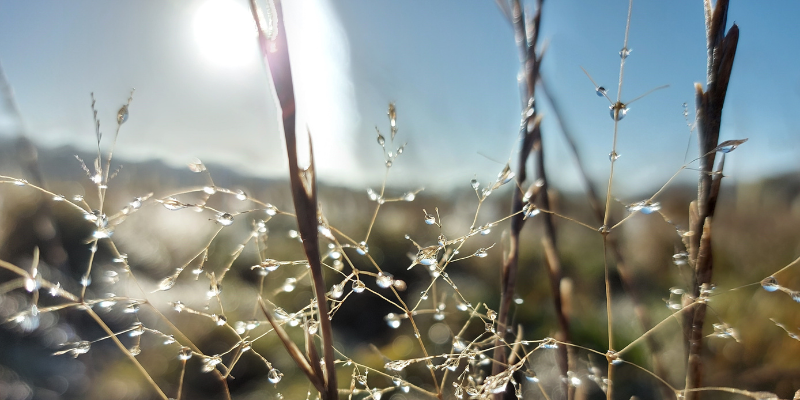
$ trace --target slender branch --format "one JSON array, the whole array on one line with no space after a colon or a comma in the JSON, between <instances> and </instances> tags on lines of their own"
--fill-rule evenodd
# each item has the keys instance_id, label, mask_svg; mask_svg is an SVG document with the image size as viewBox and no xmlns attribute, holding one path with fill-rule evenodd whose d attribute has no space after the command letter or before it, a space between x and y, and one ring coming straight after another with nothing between
<instances>
[{"instance_id":1,"label":"slender branch","mask_svg":"<svg viewBox=\"0 0 800 400\"><path fill-rule=\"evenodd\" d=\"M725 28L727 24L728 0L719 0L712 9L710 0L705 0L707 46L707 83L705 92L700 84L696 84L696 110L699 146L701 155L699 173L698 197L690 211L691 230L695 233L689 240L690 261L694 262L695 271L692 292L695 299L699 298L703 287L707 287L711 283L713 265L711 243L711 224L721 183L724 158L720 162L718 173L712 174L719 138L722 111L738 42L739 30L735 23L725 34ZM703 304L686 312L684 323L684 334L688 337L687 352L686 400L694 400L699 398L699 391L691 391L702 385L702 333L706 308Z\"/></svg>"},{"instance_id":2,"label":"slender branch","mask_svg":"<svg viewBox=\"0 0 800 400\"><path fill-rule=\"evenodd\" d=\"M324 391L320 390L322 398L326 400L338 399L337 384L331 322L329 318L325 284L323 276L318 238L318 221L317 198L313 151L309 135L309 149L311 153L311 163L308 169L302 171L298 164L298 156L295 130L296 126L295 101L286 33L283 21L282 8L280 2L276 0L274 4L274 15L271 9L270 20L273 30L271 39L267 38L255 0L250 0L251 11L258 29L258 37L261 53L269 69L275 91L282 113L283 130L286 142L290 174L290 180L298 227L309 264L319 315L319 322L322 340L326 377L316 377L324 380Z\"/></svg>"}]
</instances>

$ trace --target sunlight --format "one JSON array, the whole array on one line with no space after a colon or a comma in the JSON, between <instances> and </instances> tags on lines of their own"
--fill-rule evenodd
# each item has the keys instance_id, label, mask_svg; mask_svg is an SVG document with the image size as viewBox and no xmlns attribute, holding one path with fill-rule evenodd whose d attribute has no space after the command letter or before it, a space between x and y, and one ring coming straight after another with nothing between
<instances>
[{"instance_id":1,"label":"sunlight","mask_svg":"<svg viewBox=\"0 0 800 400\"><path fill-rule=\"evenodd\" d=\"M231 0L209 0L198 8L194 21L194 35L202 55L211 63L223 67L241 67L257 59L257 49L254 45L254 39L257 33L251 19L249 10L242 5Z\"/></svg>"}]
</instances>

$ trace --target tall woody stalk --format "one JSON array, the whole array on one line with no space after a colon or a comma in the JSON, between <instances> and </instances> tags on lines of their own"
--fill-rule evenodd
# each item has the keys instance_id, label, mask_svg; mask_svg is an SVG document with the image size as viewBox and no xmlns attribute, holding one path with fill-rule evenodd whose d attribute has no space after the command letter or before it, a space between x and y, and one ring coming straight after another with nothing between
<instances>
[{"instance_id":1,"label":"tall woody stalk","mask_svg":"<svg viewBox=\"0 0 800 400\"><path fill-rule=\"evenodd\" d=\"M688 238L689 257L695 268L692 298L699 299L705 288L710 288L713 263L711 241L712 222L721 183L724 154L717 171L713 173L716 151L718 145L722 112L739 37L738 25L734 24L725 34L729 0L720 0L712 7L710 0L704 0L707 41L707 83L705 92L700 84L696 84L696 114L700 157L700 174L697 200L690 205L690 224L693 235ZM697 389L702 383L702 348L703 328L706 311L705 303L700 301L686 313L684 328L688 341L687 371L685 389ZM696 400L699 396L699 392L689 390L685 394L687 400Z\"/></svg>"},{"instance_id":2,"label":"tall woody stalk","mask_svg":"<svg viewBox=\"0 0 800 400\"><path fill-rule=\"evenodd\" d=\"M501 9L509 11L516 39L520 52L520 60L523 67L524 81L520 83L522 96L525 101L521 131L521 143L516 168L516 183L517 187L512 196L512 212L517 212L523 209L524 202L529 201L540 209L551 210L547 193L548 183L544 162L544 151L540 126L540 118L534 105L535 91L543 55L536 51L540 25L543 0L537 0L534 15L530 20L526 19L519 0L513 0L509 8L503 0L498 0ZM519 258L520 233L525 221L525 214L517 213L511 218L510 243L507 255L503 263L501 279L501 298L499 310L497 335L499 344L494 353L493 375L503 372L506 362L506 348L502 345L507 335L507 327L509 323L509 312L515 289ZM550 213L542 213L545 232L542 241L550 284L563 341L570 342L569 321L562 308L561 283L561 265L556 246L556 238L553 218ZM522 187L527 178L526 165L531 152L535 152L535 168L537 195L534 199L523 199ZM559 349L559 365L564 376L568 369L567 349L562 345ZM501 399L504 394L498 394L496 398ZM511 392L506 395L515 398Z\"/></svg>"},{"instance_id":3,"label":"tall woody stalk","mask_svg":"<svg viewBox=\"0 0 800 400\"><path fill-rule=\"evenodd\" d=\"M301 368L318 391L323 400L331 400L338 399L337 384L331 322L329 318L326 294L326 287L323 276L318 239L318 219L316 186L312 147L309 136L309 149L311 153L311 163L308 169L301 170L299 165L295 130L296 126L295 102L286 34L280 0L274 0L274 9L269 10L269 21L271 30L269 39L262 25L262 17L255 0L250 0L251 11L258 28L258 40L262 56L269 68L275 92L281 111L283 128L289 161L290 181L298 228L309 264L319 315L319 325L321 334L325 367L324 374L319 365L319 358L311 335L307 335L306 342L307 353L305 358L297 347L273 320L268 312L264 311L295 362Z\"/></svg>"}]
</instances>

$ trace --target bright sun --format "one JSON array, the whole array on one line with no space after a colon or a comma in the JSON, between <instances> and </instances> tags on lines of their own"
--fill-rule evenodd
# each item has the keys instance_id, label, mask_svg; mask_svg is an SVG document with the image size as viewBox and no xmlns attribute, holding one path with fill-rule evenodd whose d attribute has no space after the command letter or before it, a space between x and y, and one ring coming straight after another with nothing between
<instances>
[{"instance_id":1,"label":"bright sun","mask_svg":"<svg viewBox=\"0 0 800 400\"><path fill-rule=\"evenodd\" d=\"M205 58L214 64L225 67L240 67L256 59L257 51L255 44L256 30L251 18L250 13L245 7L231 0L209 0L198 8L194 21L194 33L201 52Z\"/></svg>"}]
</instances>

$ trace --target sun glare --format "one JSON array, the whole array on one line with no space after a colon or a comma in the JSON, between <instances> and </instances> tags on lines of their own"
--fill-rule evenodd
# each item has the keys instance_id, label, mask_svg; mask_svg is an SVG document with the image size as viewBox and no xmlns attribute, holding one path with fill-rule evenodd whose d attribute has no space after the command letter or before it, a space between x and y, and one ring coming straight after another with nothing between
<instances>
[{"instance_id":1,"label":"sun glare","mask_svg":"<svg viewBox=\"0 0 800 400\"><path fill-rule=\"evenodd\" d=\"M231 0L209 0L198 8L194 21L194 33L201 52L208 61L218 66L231 67L240 67L257 59L257 48L255 44L256 30L248 10L243 6Z\"/></svg>"}]
</instances>

